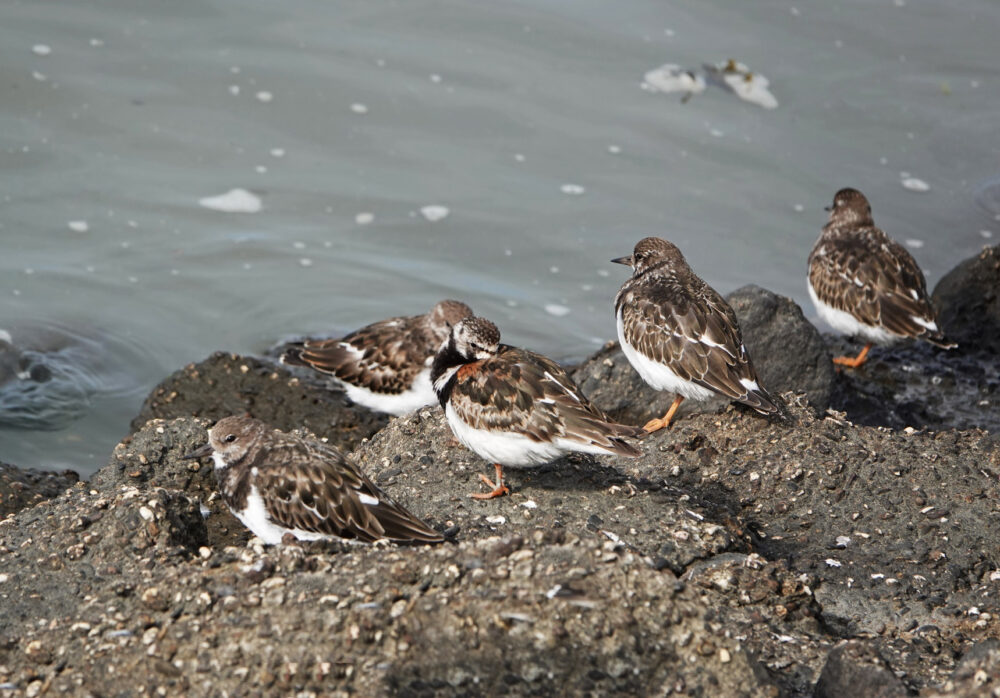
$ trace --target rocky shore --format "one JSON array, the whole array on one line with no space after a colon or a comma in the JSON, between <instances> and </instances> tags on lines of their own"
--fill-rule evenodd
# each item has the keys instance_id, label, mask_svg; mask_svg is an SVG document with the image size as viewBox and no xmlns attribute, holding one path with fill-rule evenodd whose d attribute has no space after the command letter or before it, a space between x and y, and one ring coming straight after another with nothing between
<instances>
[{"instance_id":1,"label":"rocky shore","mask_svg":"<svg viewBox=\"0 0 1000 698\"><path fill-rule=\"evenodd\" d=\"M991 247L944 278L935 293L946 331L963 344L952 353L914 344L876 352L861 370L835 373L829 359L847 340L821 336L792 301L750 286L730 296L763 381L787 403L788 418L774 421L727 404L688 406L673 427L644 439L641 459L571 457L538 469L508 471L511 496L485 502L469 499L489 465L455 442L438 407L389 420L349 405L341 396L265 360L219 353L170 377L149 396L129 435L90 480L0 468L0 686L0 695L424 695L975 696L1000 694L1000 362L994 339L1000 336L1000 249ZM179 459L205 442L207 428L219 417L244 411L284 429L300 428L342 446L396 500L451 537L440 546L310 544L264 548L217 501L211 464ZM612 342L575 369L574 378L594 401L620 419L635 424L663 412L672 397L648 390Z\"/></svg>"}]
</instances>

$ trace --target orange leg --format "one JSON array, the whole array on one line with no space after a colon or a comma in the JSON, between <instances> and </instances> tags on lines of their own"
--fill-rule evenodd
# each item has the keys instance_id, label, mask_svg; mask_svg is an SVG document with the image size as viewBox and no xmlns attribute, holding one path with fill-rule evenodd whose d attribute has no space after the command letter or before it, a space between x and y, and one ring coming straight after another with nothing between
<instances>
[{"instance_id":1,"label":"orange leg","mask_svg":"<svg viewBox=\"0 0 1000 698\"><path fill-rule=\"evenodd\" d=\"M867 360L867 356L870 349L873 346L872 343L867 343L860 353L855 357L842 356L833 358L833 363L851 368L856 368L862 365Z\"/></svg>"},{"instance_id":2,"label":"orange leg","mask_svg":"<svg viewBox=\"0 0 1000 698\"><path fill-rule=\"evenodd\" d=\"M674 401L665 415L661 418L651 420L643 427L645 431L651 433L669 426L672 419L681 403L684 399L682 395L677 395Z\"/></svg>"},{"instance_id":3,"label":"orange leg","mask_svg":"<svg viewBox=\"0 0 1000 698\"><path fill-rule=\"evenodd\" d=\"M493 489L490 493L484 494L475 493L470 495L472 498L484 500L499 497L510 492L508 487L503 484L503 470L501 464L497 463L495 465L497 479L495 484L488 478L480 473L479 477L483 482Z\"/></svg>"}]
</instances>

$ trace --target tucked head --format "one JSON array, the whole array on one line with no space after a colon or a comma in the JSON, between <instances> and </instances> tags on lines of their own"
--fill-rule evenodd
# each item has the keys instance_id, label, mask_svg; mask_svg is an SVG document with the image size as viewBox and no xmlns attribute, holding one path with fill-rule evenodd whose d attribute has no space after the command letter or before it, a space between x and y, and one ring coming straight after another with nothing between
<instances>
[{"instance_id":1,"label":"tucked head","mask_svg":"<svg viewBox=\"0 0 1000 698\"><path fill-rule=\"evenodd\" d=\"M835 194L832 205L824 209L830 212L830 221L841 223L860 222L871 221L872 217L870 204L867 199L860 191L850 188L843 188Z\"/></svg>"},{"instance_id":2,"label":"tucked head","mask_svg":"<svg viewBox=\"0 0 1000 698\"><path fill-rule=\"evenodd\" d=\"M447 336L453 326L464 318L474 315L470 307L461 302L453 300L444 300L437 303L432 309L430 313L430 323L432 331L442 337Z\"/></svg>"},{"instance_id":3,"label":"tucked head","mask_svg":"<svg viewBox=\"0 0 1000 698\"><path fill-rule=\"evenodd\" d=\"M452 329L451 342L458 354L470 362L489 358L495 355L498 350L500 341L500 332L494 323L482 317L468 317L458 322Z\"/></svg>"},{"instance_id":4,"label":"tucked head","mask_svg":"<svg viewBox=\"0 0 1000 698\"><path fill-rule=\"evenodd\" d=\"M679 249L672 243L663 239L655 237L648 237L639 241L635 247L632 255L611 260L612 262L626 265L632 267L635 272L639 273L662 262L686 264L683 256Z\"/></svg>"}]
</instances>

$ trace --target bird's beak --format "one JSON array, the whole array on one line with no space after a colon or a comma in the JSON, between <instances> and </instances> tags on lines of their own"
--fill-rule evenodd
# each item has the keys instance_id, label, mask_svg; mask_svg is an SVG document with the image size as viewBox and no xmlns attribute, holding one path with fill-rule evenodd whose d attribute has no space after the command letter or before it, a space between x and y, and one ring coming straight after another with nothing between
<instances>
[{"instance_id":1,"label":"bird's beak","mask_svg":"<svg viewBox=\"0 0 1000 698\"><path fill-rule=\"evenodd\" d=\"M616 263L632 267L633 265L633 258L630 254L630 256L622 257L610 260L612 263Z\"/></svg>"},{"instance_id":2,"label":"bird's beak","mask_svg":"<svg viewBox=\"0 0 1000 698\"><path fill-rule=\"evenodd\" d=\"M210 443L206 443L205 445L188 454L181 457L182 460L188 460L199 459L211 455L214 450Z\"/></svg>"},{"instance_id":3,"label":"bird's beak","mask_svg":"<svg viewBox=\"0 0 1000 698\"><path fill-rule=\"evenodd\" d=\"M824 207L824 211L829 212L833 210L833 206L831 205Z\"/></svg>"}]
</instances>

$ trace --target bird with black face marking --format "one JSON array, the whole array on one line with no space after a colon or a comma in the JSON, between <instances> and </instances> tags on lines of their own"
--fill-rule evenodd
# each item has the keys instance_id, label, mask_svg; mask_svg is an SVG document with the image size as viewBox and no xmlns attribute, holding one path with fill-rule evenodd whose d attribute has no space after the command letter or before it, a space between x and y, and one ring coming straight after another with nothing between
<instances>
[{"instance_id":1,"label":"bird with black face marking","mask_svg":"<svg viewBox=\"0 0 1000 698\"><path fill-rule=\"evenodd\" d=\"M947 341L937 324L936 312L928 295L924 276L916 262L906 249L890 238L874 224L870 205L864 194L854 189L846 188L836 192L832 206L826 208L830 216L811 252L808 263L808 290L819 316L838 332L862 338L867 343L856 357L834 357L835 364L855 368L864 363L873 344L886 345L908 338L920 339L946 349L956 348L956 344Z\"/></svg>"},{"instance_id":2,"label":"bird with black face marking","mask_svg":"<svg viewBox=\"0 0 1000 698\"><path fill-rule=\"evenodd\" d=\"M219 490L230 511L265 544L276 545L287 533L302 541L341 539L369 542L386 539L397 542L434 543L444 540L442 535L394 502L365 476L361 470L335 448L319 441L281 432L256 419L243 416L232 416L219 420L209 431L209 443L185 458L213 457Z\"/></svg>"},{"instance_id":3,"label":"bird with black face marking","mask_svg":"<svg viewBox=\"0 0 1000 698\"><path fill-rule=\"evenodd\" d=\"M668 426L684 398L702 401L718 394L751 407L762 414L779 413L778 405L762 386L744 344L735 313L722 297L692 271L678 248L666 240L649 236L637 243L632 255L611 261L632 267L633 275L622 286L615 300L618 337L624 354L638 373L652 388L677 393L674 401L664 417L650 420L644 427L649 433Z\"/></svg>"},{"instance_id":4,"label":"bird with black face marking","mask_svg":"<svg viewBox=\"0 0 1000 698\"><path fill-rule=\"evenodd\" d=\"M308 367L318 372L331 376L353 402L373 410L398 416L433 403L436 398L430 379L430 364L437 350L447 338L452 326L461 319L473 314L466 304L452 300L445 300L438 303L425 315L391 318L367 326L338 339L311 339L286 345L280 361L288 365Z\"/></svg>"},{"instance_id":5,"label":"bird with black face marking","mask_svg":"<svg viewBox=\"0 0 1000 698\"><path fill-rule=\"evenodd\" d=\"M503 466L526 467L547 463L569 452L639 457L642 452L622 439L642 435L641 430L614 422L585 398L563 368L544 356L500 343L500 332L493 323L481 317L465 318L455 325L448 341L438 352L432 366L432 381L452 431L460 442L495 466L497 483L480 474L480 479L493 489L487 494L472 494L473 498L488 499L510 492L503 482Z\"/></svg>"}]
</instances>

